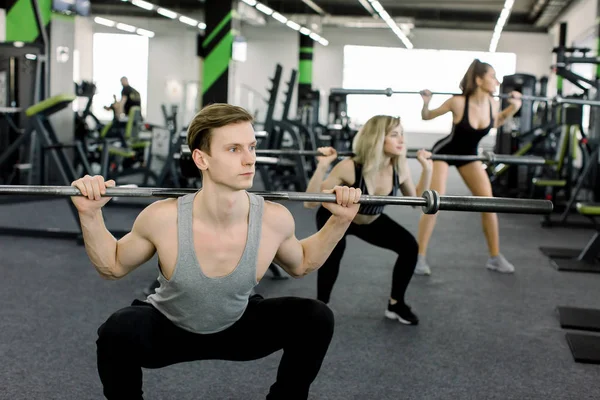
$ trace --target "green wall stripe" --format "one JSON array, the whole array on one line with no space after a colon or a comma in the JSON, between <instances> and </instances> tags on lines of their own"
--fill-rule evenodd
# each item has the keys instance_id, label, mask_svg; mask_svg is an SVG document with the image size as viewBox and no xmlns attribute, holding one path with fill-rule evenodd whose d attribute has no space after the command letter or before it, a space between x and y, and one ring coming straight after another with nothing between
<instances>
[{"instance_id":1,"label":"green wall stripe","mask_svg":"<svg viewBox=\"0 0 600 400\"><path fill-rule=\"evenodd\" d=\"M301 47L300 49L300 53L313 53L313 48L309 47Z\"/></svg>"},{"instance_id":2,"label":"green wall stripe","mask_svg":"<svg viewBox=\"0 0 600 400\"><path fill-rule=\"evenodd\" d=\"M203 72L203 84L202 93L205 93L222 74L227 71L231 57L234 36L232 32L229 32L213 49L211 53L204 59Z\"/></svg>"},{"instance_id":3,"label":"green wall stripe","mask_svg":"<svg viewBox=\"0 0 600 400\"><path fill-rule=\"evenodd\" d=\"M312 60L300 60L299 63L299 78L298 82L301 84L312 84L312 70L313 64Z\"/></svg>"},{"instance_id":4,"label":"green wall stripe","mask_svg":"<svg viewBox=\"0 0 600 400\"><path fill-rule=\"evenodd\" d=\"M35 41L39 34L35 20L35 16L30 0L17 0L13 7L6 13L6 41L10 42L17 41L22 41L28 43ZM51 18L51 8L52 0L38 0L43 26L47 26Z\"/></svg>"},{"instance_id":5,"label":"green wall stripe","mask_svg":"<svg viewBox=\"0 0 600 400\"><path fill-rule=\"evenodd\" d=\"M559 91L563 89L563 77L561 76L557 76L556 80L557 86L557 90L559 90Z\"/></svg>"},{"instance_id":6,"label":"green wall stripe","mask_svg":"<svg viewBox=\"0 0 600 400\"><path fill-rule=\"evenodd\" d=\"M208 45L225 25L231 20L233 11L230 11L221 21L210 34L203 42L202 45L203 47L207 47Z\"/></svg>"}]
</instances>

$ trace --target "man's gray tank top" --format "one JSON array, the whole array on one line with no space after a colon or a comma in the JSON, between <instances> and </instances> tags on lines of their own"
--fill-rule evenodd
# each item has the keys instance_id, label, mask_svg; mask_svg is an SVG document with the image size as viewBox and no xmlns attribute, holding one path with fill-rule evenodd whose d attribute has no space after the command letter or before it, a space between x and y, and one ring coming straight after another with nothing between
<instances>
[{"instance_id":1,"label":"man's gray tank top","mask_svg":"<svg viewBox=\"0 0 600 400\"><path fill-rule=\"evenodd\" d=\"M252 291L257 284L256 271L257 254L260 242L264 201L263 197L247 192L250 200L249 222L246 245L238 265L230 274L222 277L208 277L202 272L195 251L192 226L192 212L195 192L178 198L178 252L177 261L171 279L167 280L160 272L158 278L160 284L155 293L148 296L146 301L150 303L175 324L183 329L200 334L209 334L224 330L232 325L243 315Z\"/></svg>"}]
</instances>

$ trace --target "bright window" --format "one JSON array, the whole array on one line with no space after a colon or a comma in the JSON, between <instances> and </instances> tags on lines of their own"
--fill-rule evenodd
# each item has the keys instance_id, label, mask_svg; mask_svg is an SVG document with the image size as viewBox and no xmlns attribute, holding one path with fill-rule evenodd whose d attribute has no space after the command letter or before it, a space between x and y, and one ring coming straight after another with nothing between
<instances>
[{"instance_id":1,"label":"bright window","mask_svg":"<svg viewBox=\"0 0 600 400\"><path fill-rule=\"evenodd\" d=\"M473 59L477 58L492 65L496 71L497 77L501 82L504 76L514 74L516 70L516 55L512 53L496 53L444 50L430 50L359 46L348 45L344 47L343 87L349 89L382 89L391 88L397 91L417 92L426 89L436 92L460 93L459 83ZM352 121L360 125L365 123L372 115L383 114L401 116L404 128L407 132L450 133L453 118L450 113L429 121L421 121L422 100L419 94L395 94L390 97L383 95L351 95L347 96L348 114ZM437 107L450 97L449 95L434 95L429 108Z\"/></svg>"},{"instance_id":2,"label":"bright window","mask_svg":"<svg viewBox=\"0 0 600 400\"><path fill-rule=\"evenodd\" d=\"M95 33L93 40L93 77L97 90L93 100L92 111L96 117L102 120L112 120L113 112L104 110L104 106L108 106L114 102L113 95L120 101L122 87L120 81L121 77L125 76L129 79L129 84L139 92L141 97L142 116L146 115L148 76L148 54L149 38L144 36L124 34Z\"/></svg>"}]
</instances>

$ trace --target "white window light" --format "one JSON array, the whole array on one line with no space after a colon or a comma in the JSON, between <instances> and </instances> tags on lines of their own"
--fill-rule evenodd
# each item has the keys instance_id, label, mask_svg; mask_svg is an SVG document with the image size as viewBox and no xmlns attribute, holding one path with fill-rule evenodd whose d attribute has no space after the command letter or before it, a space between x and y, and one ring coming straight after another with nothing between
<instances>
[{"instance_id":1,"label":"white window light","mask_svg":"<svg viewBox=\"0 0 600 400\"><path fill-rule=\"evenodd\" d=\"M276 20L280 22L285 24L287 22L287 18L281 14L277 12L274 12L271 16Z\"/></svg>"},{"instance_id":2,"label":"white window light","mask_svg":"<svg viewBox=\"0 0 600 400\"><path fill-rule=\"evenodd\" d=\"M167 9L163 8L158 8L157 11L157 13L161 15L171 19L175 19L177 17L177 13Z\"/></svg>"},{"instance_id":3,"label":"white window light","mask_svg":"<svg viewBox=\"0 0 600 400\"><path fill-rule=\"evenodd\" d=\"M146 1L142 0L132 0L131 3L136 6L146 10L148 10L150 11L154 9L154 5Z\"/></svg>"},{"instance_id":4,"label":"white window light","mask_svg":"<svg viewBox=\"0 0 600 400\"><path fill-rule=\"evenodd\" d=\"M197 26L198 22L199 23L197 20L184 16L180 16L179 19L179 21L185 24L192 26Z\"/></svg>"},{"instance_id":5,"label":"white window light","mask_svg":"<svg viewBox=\"0 0 600 400\"><path fill-rule=\"evenodd\" d=\"M288 20L286 24L289 27L294 30L299 31L301 27L300 25L293 21L289 20Z\"/></svg>"},{"instance_id":6,"label":"white window light","mask_svg":"<svg viewBox=\"0 0 600 400\"><path fill-rule=\"evenodd\" d=\"M273 10L267 6L261 3L257 3L255 7L257 9L265 14L271 16L269 15L273 14Z\"/></svg>"},{"instance_id":7,"label":"white window light","mask_svg":"<svg viewBox=\"0 0 600 400\"><path fill-rule=\"evenodd\" d=\"M31 60L36 60L37 58L38 57L34 54L25 54L25 58Z\"/></svg>"},{"instance_id":8,"label":"white window light","mask_svg":"<svg viewBox=\"0 0 600 400\"><path fill-rule=\"evenodd\" d=\"M153 38L155 35L155 33L151 31L140 28L139 27L136 31L136 33L142 36L146 36L150 38Z\"/></svg>"},{"instance_id":9,"label":"white window light","mask_svg":"<svg viewBox=\"0 0 600 400\"><path fill-rule=\"evenodd\" d=\"M257 2L256 0L242 0L242 1L250 6L252 6L252 7L256 6Z\"/></svg>"},{"instance_id":10,"label":"white window light","mask_svg":"<svg viewBox=\"0 0 600 400\"><path fill-rule=\"evenodd\" d=\"M114 27L116 23L113 21L105 18L99 17L95 17L94 20L97 24L103 25L109 27Z\"/></svg>"}]
</instances>

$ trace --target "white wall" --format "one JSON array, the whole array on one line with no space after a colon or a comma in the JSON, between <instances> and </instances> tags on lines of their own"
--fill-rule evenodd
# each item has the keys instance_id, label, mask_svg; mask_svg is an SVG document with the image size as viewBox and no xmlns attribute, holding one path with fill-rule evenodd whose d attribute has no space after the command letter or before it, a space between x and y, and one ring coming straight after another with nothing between
<instances>
[{"instance_id":1,"label":"white wall","mask_svg":"<svg viewBox=\"0 0 600 400\"><path fill-rule=\"evenodd\" d=\"M6 13L5 9L1 8L0 9L0 42L4 42L6 39Z\"/></svg>"},{"instance_id":2,"label":"white wall","mask_svg":"<svg viewBox=\"0 0 600 400\"><path fill-rule=\"evenodd\" d=\"M73 78L75 82L88 81L92 82L93 76L93 48L92 44L93 32L93 28L94 24L91 18L76 16L75 19L75 39L74 44L75 48L74 53L74 74ZM78 110L82 110L87 105L87 99L79 98L77 104L78 106Z\"/></svg>"},{"instance_id":3,"label":"white wall","mask_svg":"<svg viewBox=\"0 0 600 400\"><path fill-rule=\"evenodd\" d=\"M299 40L297 32L279 25L270 25L265 27L243 26L242 33L248 41L248 60L236 66L236 87L248 86L267 95L266 89L271 87L269 79L273 74L276 62L284 66L284 81L288 80L291 68L298 69L298 54ZM343 75L343 45L360 45L394 47L402 45L392 32L387 29L324 28L322 34L329 42L328 47L315 43L313 64L313 88L322 90L320 118L323 123L326 119L328 91L334 87L342 87ZM517 56L517 72L533 74L538 77L548 75L552 56L552 40L550 35L543 33L522 33L504 32L497 47L497 52L514 52ZM434 49L488 51L492 32L430 29L414 29L412 41L416 49ZM277 119L281 114L281 103L284 97L281 90L275 115ZM247 106L242 95L240 105ZM295 101L290 115L295 115ZM264 116L264 107L259 115Z\"/></svg>"},{"instance_id":4,"label":"white wall","mask_svg":"<svg viewBox=\"0 0 600 400\"><path fill-rule=\"evenodd\" d=\"M73 72L73 57L75 30L74 20L60 17L53 17L51 21L50 35L49 39L50 43L50 52L48 56L50 61L50 96L62 94L74 95ZM68 107L53 115L51 119L53 126L60 141L68 143L72 142L74 129L73 112L72 107Z\"/></svg>"},{"instance_id":5,"label":"white wall","mask_svg":"<svg viewBox=\"0 0 600 400\"><path fill-rule=\"evenodd\" d=\"M566 45L569 46L575 41L579 41L585 38L588 34L595 34L597 9L597 0L575 0L563 13L557 20L556 24L551 27L549 31L552 37L552 42L553 46L558 46L559 40L560 22L567 22L567 30Z\"/></svg>"}]
</instances>

